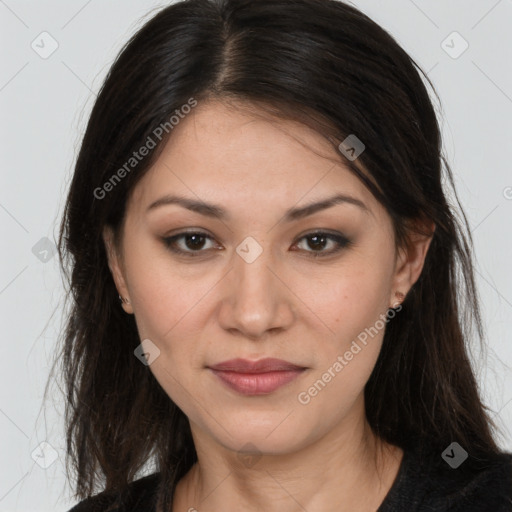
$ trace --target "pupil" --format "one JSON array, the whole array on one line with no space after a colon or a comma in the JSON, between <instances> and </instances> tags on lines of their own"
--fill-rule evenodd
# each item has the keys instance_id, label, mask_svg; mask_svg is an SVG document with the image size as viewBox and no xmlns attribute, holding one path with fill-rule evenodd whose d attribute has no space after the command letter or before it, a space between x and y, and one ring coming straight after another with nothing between
<instances>
[{"instance_id":1,"label":"pupil","mask_svg":"<svg viewBox=\"0 0 512 512\"><path fill-rule=\"evenodd\" d=\"M206 238L202 235L195 234L191 235L187 235L187 242L186 244L189 249L196 249L201 248L204 244L204 238ZM188 242L192 239L196 240L191 244ZM198 243L198 239L202 239L202 243Z\"/></svg>"},{"instance_id":2,"label":"pupil","mask_svg":"<svg viewBox=\"0 0 512 512\"><path fill-rule=\"evenodd\" d=\"M199 249L204 245L205 237L199 234L193 234L187 236L186 240L187 240L186 244L189 249ZM309 244L310 248L317 249L321 249L325 247L326 237L324 236L315 235L309 237Z\"/></svg>"},{"instance_id":3,"label":"pupil","mask_svg":"<svg viewBox=\"0 0 512 512\"><path fill-rule=\"evenodd\" d=\"M315 235L310 237L310 241L313 241L313 245L309 244L310 246L310 248L322 248L326 245L325 244L326 237L322 236ZM320 240L323 242L319 244L318 241Z\"/></svg>"}]
</instances>

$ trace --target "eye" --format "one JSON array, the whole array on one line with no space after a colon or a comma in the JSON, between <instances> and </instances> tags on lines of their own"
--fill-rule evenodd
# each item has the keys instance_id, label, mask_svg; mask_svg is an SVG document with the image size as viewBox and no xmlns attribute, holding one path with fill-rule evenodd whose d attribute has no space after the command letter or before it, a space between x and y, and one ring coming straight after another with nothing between
<instances>
[{"instance_id":1,"label":"eye","mask_svg":"<svg viewBox=\"0 0 512 512\"><path fill-rule=\"evenodd\" d=\"M351 245L352 242L344 236L340 234L336 234L319 231L307 234L299 239L301 241L306 239L306 247L312 248L313 251L306 250L312 258L329 256ZM331 245L331 250L323 250L330 241ZM300 242L295 245L300 245Z\"/></svg>"},{"instance_id":2,"label":"eye","mask_svg":"<svg viewBox=\"0 0 512 512\"><path fill-rule=\"evenodd\" d=\"M352 242L343 235L319 231L307 234L301 237L292 247L299 246L303 240L307 240L306 247L301 248L310 256L315 258L320 257L329 256L351 245ZM214 244L207 248L207 241L213 244L213 239L205 233L197 231L191 231L189 232L182 232L170 237L164 237L163 241L167 248L175 253L191 257L195 257L199 256L201 252L205 252L209 249L216 248ZM329 243L331 244L331 250L324 250ZM312 251L306 248L314 249Z\"/></svg>"},{"instance_id":3,"label":"eye","mask_svg":"<svg viewBox=\"0 0 512 512\"><path fill-rule=\"evenodd\" d=\"M163 238L165 245L172 251L176 253L186 255L192 257L199 255L193 253L200 253L204 247L207 240L211 242L212 238L208 235L204 233L195 231L191 231L189 232L183 232L170 237ZM178 242L180 241L185 243L180 244Z\"/></svg>"}]
</instances>

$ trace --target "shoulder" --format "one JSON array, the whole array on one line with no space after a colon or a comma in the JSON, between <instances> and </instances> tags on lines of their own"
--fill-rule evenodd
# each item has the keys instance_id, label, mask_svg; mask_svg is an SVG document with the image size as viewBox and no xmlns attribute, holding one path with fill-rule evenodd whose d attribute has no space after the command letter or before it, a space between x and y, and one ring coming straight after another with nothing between
<instances>
[{"instance_id":1,"label":"shoulder","mask_svg":"<svg viewBox=\"0 0 512 512\"><path fill-rule=\"evenodd\" d=\"M434 453L409 451L405 453L403 463L396 481L379 512L508 512L512 512L512 453L503 452L483 460L470 455L459 465L451 465L438 453Z\"/></svg>"},{"instance_id":2,"label":"shoulder","mask_svg":"<svg viewBox=\"0 0 512 512\"><path fill-rule=\"evenodd\" d=\"M117 493L110 491L105 491L85 499L77 504L67 512L151 512L154 508L154 501L160 473L153 473L130 483L125 493L121 496Z\"/></svg>"},{"instance_id":3,"label":"shoulder","mask_svg":"<svg viewBox=\"0 0 512 512\"><path fill-rule=\"evenodd\" d=\"M512 512L512 453L503 452L484 460L479 458L472 457L470 453L465 461L456 467L452 467L440 454L426 456L422 467L424 472L425 491L424 502L430 502L435 506L434 510L444 510L451 512Z\"/></svg>"},{"instance_id":4,"label":"shoulder","mask_svg":"<svg viewBox=\"0 0 512 512\"><path fill-rule=\"evenodd\" d=\"M482 461L468 458L471 463L458 474L458 469L446 468L455 473L450 481L446 483L443 493L448 507L447 510L470 512L474 511L489 512L512 512L512 453L503 452L486 461Z\"/></svg>"}]
</instances>

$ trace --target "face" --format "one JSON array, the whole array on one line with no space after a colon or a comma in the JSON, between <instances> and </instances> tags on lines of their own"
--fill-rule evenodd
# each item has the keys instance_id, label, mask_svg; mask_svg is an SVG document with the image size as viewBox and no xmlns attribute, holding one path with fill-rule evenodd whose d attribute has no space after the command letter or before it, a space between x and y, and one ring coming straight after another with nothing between
<instances>
[{"instance_id":1,"label":"face","mask_svg":"<svg viewBox=\"0 0 512 512\"><path fill-rule=\"evenodd\" d=\"M128 201L121 246L114 247L108 230L104 231L111 269L119 292L132 303L123 305L127 313L134 313L141 340L152 340L147 350L160 353L148 367L165 391L189 418L193 434L235 452L250 442L262 453L284 453L303 448L323 437L361 421L364 387L379 355L389 308L396 303L395 290L405 294L420 274L428 242L417 243L414 251L395 254L395 242L390 217L362 183L343 166L341 159L322 137L300 124L266 119L218 103L199 104L176 128L157 162L137 185ZM274 367L260 375L212 371L214 365L238 358L253 361L274 357L299 368ZM190 209L168 199L172 196L216 206ZM351 199L308 209L337 195Z\"/></svg>"}]
</instances>

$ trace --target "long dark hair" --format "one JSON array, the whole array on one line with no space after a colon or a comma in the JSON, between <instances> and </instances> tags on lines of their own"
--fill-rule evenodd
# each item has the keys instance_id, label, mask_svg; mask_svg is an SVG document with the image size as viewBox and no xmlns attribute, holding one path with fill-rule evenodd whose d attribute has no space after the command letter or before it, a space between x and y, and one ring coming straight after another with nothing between
<instances>
[{"instance_id":1,"label":"long dark hair","mask_svg":"<svg viewBox=\"0 0 512 512\"><path fill-rule=\"evenodd\" d=\"M94 104L78 156L63 215L58 246L61 265L69 284L69 304L60 360L66 385L67 471L70 463L76 477L76 494L80 499L92 495L99 480L101 488L122 494L150 459L161 473L158 501L168 510L172 499L173 486L197 460L187 418L157 383L150 370L133 355L140 342L134 318L121 309L101 234L106 224L119 236L128 195L154 162L172 132L171 118L187 104L214 99L252 104L272 116L299 121L317 130L336 148L348 135L355 134L367 147L356 161L339 154L340 160L361 179L391 215L398 248L407 243L409 230L433 221L435 230L421 276L409 292L399 313L387 326L380 355L365 389L366 414L374 433L387 442L407 449L414 446L441 452L454 440L479 459L500 452L493 438L494 425L481 400L468 355L468 341L483 334L471 255L472 239L462 207L460 217L450 206L441 185L453 185L452 173L443 155L439 125L426 84L436 93L428 77L387 32L352 6L332 0L184 0L161 10L130 39L114 62ZM126 166L135 151L148 144L149 137L156 144L148 156Z\"/></svg>"}]
</instances>

